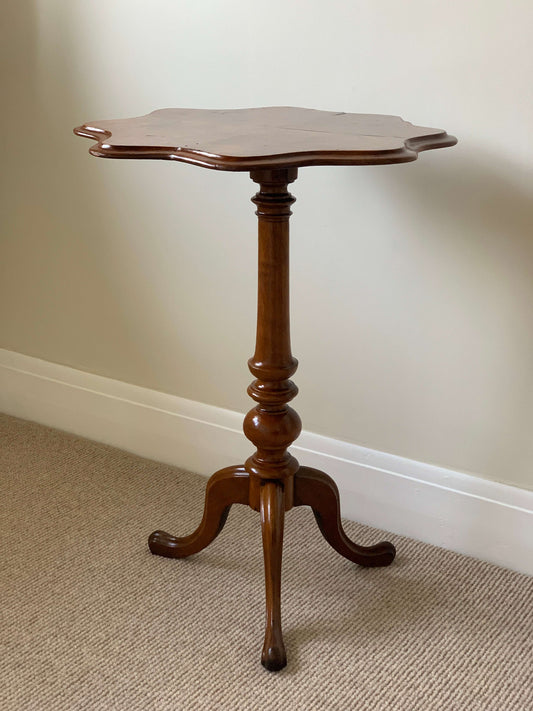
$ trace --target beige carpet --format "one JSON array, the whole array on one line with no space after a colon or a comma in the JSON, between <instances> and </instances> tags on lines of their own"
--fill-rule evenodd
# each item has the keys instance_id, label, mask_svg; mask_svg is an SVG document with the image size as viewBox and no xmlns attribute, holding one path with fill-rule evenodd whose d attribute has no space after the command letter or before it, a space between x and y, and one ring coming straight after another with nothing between
<instances>
[{"instance_id":1,"label":"beige carpet","mask_svg":"<svg viewBox=\"0 0 533 711\"><path fill-rule=\"evenodd\" d=\"M289 666L277 675L264 671L259 662L263 628L263 580L259 516L246 507L234 506L222 535L202 553L182 561L151 556L145 542L150 531L160 527L181 534L192 532L202 514L204 478L21 420L0 415L0 539L2 543L0 633L0 707L1 711L79 710L282 710L463 710L504 711L533 709L531 680L533 579L392 534L400 554L389 569L362 569L338 556L321 538L309 508L295 509L287 515L284 554L283 589L284 628ZM379 540L378 532L347 522L347 531L361 543Z\"/></svg>"}]
</instances>

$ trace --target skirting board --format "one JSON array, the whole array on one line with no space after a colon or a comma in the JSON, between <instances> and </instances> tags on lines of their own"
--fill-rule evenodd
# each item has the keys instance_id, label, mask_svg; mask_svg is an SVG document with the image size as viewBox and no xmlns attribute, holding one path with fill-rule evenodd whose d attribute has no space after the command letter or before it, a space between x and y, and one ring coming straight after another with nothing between
<instances>
[{"instance_id":1,"label":"skirting board","mask_svg":"<svg viewBox=\"0 0 533 711\"><path fill-rule=\"evenodd\" d=\"M343 517L404 535L528 574L533 574L533 492L443 468L430 465L304 431L291 450L301 463L321 469L333 476L340 488ZM192 401L52 363L11 351L0 349L0 411L124 449L133 453L207 475L224 466L244 462L253 448L242 433L243 414Z\"/></svg>"}]
</instances>

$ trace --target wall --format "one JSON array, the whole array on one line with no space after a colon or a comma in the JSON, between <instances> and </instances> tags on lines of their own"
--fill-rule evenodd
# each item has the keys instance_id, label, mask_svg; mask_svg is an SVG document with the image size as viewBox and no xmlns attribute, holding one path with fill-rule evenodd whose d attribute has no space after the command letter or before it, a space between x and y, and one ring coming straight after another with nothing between
<instances>
[{"instance_id":1,"label":"wall","mask_svg":"<svg viewBox=\"0 0 533 711\"><path fill-rule=\"evenodd\" d=\"M364 2L338 0L258 3L172 0L137 1L7 0L1 9L2 135L3 140L0 269L0 347L209 404L244 412L251 404L244 391L251 378L244 363L253 351L255 308L255 216L249 199L256 187L245 174L225 174L167 162L104 161L87 156L88 142L72 135L72 128L84 121L138 115L166 106L225 108L267 105L296 105L333 110L398 114L417 124L442 127L460 138L457 147L422 154L417 162L401 166L302 169L293 190L292 251L293 352L302 362L295 379L301 390L295 405L309 431L526 488L533 488L533 269L532 202L533 142L531 137L533 53L530 46L533 6L525 0L476 0L450 7L429 0Z\"/></svg>"}]
</instances>

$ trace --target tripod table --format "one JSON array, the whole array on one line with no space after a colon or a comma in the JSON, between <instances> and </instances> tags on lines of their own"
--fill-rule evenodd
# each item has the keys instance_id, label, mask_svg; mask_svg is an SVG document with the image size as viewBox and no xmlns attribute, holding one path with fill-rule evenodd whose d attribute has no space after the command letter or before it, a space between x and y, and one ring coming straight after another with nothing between
<instances>
[{"instance_id":1,"label":"tripod table","mask_svg":"<svg viewBox=\"0 0 533 711\"><path fill-rule=\"evenodd\" d=\"M233 110L163 109L137 118L91 122L75 129L75 134L98 141L89 151L94 157L174 160L223 171L247 171L260 188L252 200L257 205L259 248L257 331L255 353L247 363L254 379L247 391L256 404L244 419L244 433L257 449L243 465L229 466L213 474L207 483L203 519L195 532L182 538L157 530L149 537L150 552L171 558L183 558L201 551L221 532L232 503L247 504L261 515L266 594L266 629L261 661L264 667L274 672L287 665L281 626L281 573L284 515L292 506L310 505L324 538L341 555L362 566L387 566L395 559L395 548L389 541L363 547L349 540L341 526L338 488L330 476L318 470L301 465L287 450L300 434L302 421L288 404L299 391L291 379L298 363L291 353L289 323L289 220L294 199L286 187L296 179L299 167L322 165L368 165L401 163L415 160L421 151L455 145L456 139L442 130L415 126L395 116L330 112L291 107L271 107Z\"/></svg>"}]
</instances>

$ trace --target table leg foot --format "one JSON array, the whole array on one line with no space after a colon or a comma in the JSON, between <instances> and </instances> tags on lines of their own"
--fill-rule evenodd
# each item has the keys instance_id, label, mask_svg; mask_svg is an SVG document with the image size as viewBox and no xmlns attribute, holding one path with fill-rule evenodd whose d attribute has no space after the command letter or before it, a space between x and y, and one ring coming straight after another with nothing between
<instances>
[{"instance_id":1,"label":"table leg foot","mask_svg":"<svg viewBox=\"0 0 533 711\"><path fill-rule=\"evenodd\" d=\"M283 668L287 662L281 627L281 574L284 516L284 493L282 484L278 481L266 481L261 483L260 498L260 511L264 557L266 600L266 621L265 636L261 659L262 664L268 671L277 671Z\"/></svg>"},{"instance_id":2,"label":"table leg foot","mask_svg":"<svg viewBox=\"0 0 533 711\"><path fill-rule=\"evenodd\" d=\"M186 537L177 537L163 531L155 531L150 535L148 543L150 551L154 554L170 558L183 558L200 551L212 542L221 531L226 521L231 505L235 503L248 504L249 498L249 475L243 466L233 466L218 471L209 479L206 488L204 512L202 520L196 531Z\"/></svg>"},{"instance_id":3,"label":"table leg foot","mask_svg":"<svg viewBox=\"0 0 533 711\"><path fill-rule=\"evenodd\" d=\"M371 567L386 566L391 564L395 557L396 551L393 544L385 541L371 546L360 546L350 540L346 535L343 529L340 516L340 502L338 489L333 479L322 471L308 467L302 466L294 476L294 505L307 505L311 507L320 530L327 542L340 554L350 560L362 566Z\"/></svg>"}]
</instances>

